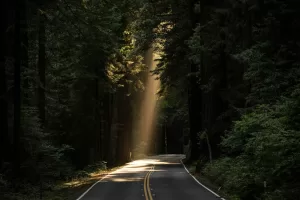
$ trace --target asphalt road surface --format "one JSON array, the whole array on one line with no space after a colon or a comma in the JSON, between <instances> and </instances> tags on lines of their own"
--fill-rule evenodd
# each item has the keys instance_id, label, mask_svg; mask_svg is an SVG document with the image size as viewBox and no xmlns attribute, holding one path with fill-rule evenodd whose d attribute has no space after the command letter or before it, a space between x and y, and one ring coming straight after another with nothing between
<instances>
[{"instance_id":1,"label":"asphalt road surface","mask_svg":"<svg viewBox=\"0 0 300 200\"><path fill-rule=\"evenodd\" d=\"M222 199L222 198L210 191L195 180L186 170L180 161L185 157L182 155L170 155L162 155L150 157L146 159L134 161L108 175L96 183L78 198L77 200L184 200L211 200Z\"/></svg>"}]
</instances>

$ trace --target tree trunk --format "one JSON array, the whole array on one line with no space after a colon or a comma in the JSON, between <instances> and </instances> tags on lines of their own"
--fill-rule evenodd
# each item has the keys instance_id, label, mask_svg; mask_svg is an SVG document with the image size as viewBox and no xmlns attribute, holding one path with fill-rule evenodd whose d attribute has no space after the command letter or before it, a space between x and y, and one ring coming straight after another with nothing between
<instances>
[{"instance_id":1,"label":"tree trunk","mask_svg":"<svg viewBox=\"0 0 300 200\"><path fill-rule=\"evenodd\" d=\"M14 120L13 143L13 155L14 153L13 160L13 166L14 178L18 178L20 174L20 160L21 162L20 154L20 150L21 126L20 122L21 118L21 64L21 25L20 23L23 10L25 4L24 0L16 0L16 5L15 26L15 30L14 34L15 38L14 49L14 57L15 61L14 66Z\"/></svg>"},{"instance_id":2,"label":"tree trunk","mask_svg":"<svg viewBox=\"0 0 300 200\"><path fill-rule=\"evenodd\" d=\"M2 20L1 29L1 36L3 43L0 45L2 48L0 60L0 172L2 168L7 154L8 148L8 118L7 120L8 115L7 94L6 72L6 58L8 55L7 47L11 44L7 44L8 39L7 36L7 30L10 24L9 25L9 20L11 20L10 15L11 6L9 0L2 0L1 3L1 18L6 20Z\"/></svg>"},{"instance_id":3,"label":"tree trunk","mask_svg":"<svg viewBox=\"0 0 300 200\"><path fill-rule=\"evenodd\" d=\"M212 151L210 143L209 136L206 132L205 135L205 136L208 148L209 156L210 163L212 163Z\"/></svg>"},{"instance_id":4,"label":"tree trunk","mask_svg":"<svg viewBox=\"0 0 300 200\"><path fill-rule=\"evenodd\" d=\"M111 95L110 93L106 93L104 97L105 98L104 105L104 122L105 126L104 133L104 150L105 148L104 156L104 160L110 164L109 161L110 154L111 148L111 134L112 116L113 109L112 106L112 100Z\"/></svg>"},{"instance_id":5,"label":"tree trunk","mask_svg":"<svg viewBox=\"0 0 300 200\"><path fill-rule=\"evenodd\" d=\"M102 162L104 159L105 150L104 146L105 148L105 143L104 139L105 139L104 118L104 104L103 99L101 99L100 104L100 158Z\"/></svg>"},{"instance_id":6,"label":"tree trunk","mask_svg":"<svg viewBox=\"0 0 300 200\"><path fill-rule=\"evenodd\" d=\"M116 104L118 111L117 126L117 131L116 156L116 161L118 165L123 164L121 160L123 159L123 155L124 137L124 132L123 115L124 115L123 104L122 105L124 99L123 96L123 88L118 90L116 95L117 97L117 106Z\"/></svg>"},{"instance_id":7,"label":"tree trunk","mask_svg":"<svg viewBox=\"0 0 300 200\"><path fill-rule=\"evenodd\" d=\"M45 31L45 18L44 16L40 11L39 16L39 31L38 46L39 50L38 55L38 72L39 76L38 87L38 102L39 116L43 127L45 127L45 97L46 77L45 73L46 69L46 57L45 44L46 40Z\"/></svg>"},{"instance_id":8,"label":"tree trunk","mask_svg":"<svg viewBox=\"0 0 300 200\"><path fill-rule=\"evenodd\" d=\"M118 94L114 93L111 97L111 105L112 111L110 129L109 142L110 146L108 154L109 154L108 159L108 164L111 166L115 165L117 148L117 139L116 139L118 136L118 119L119 111L117 105L118 107L118 98L119 100Z\"/></svg>"},{"instance_id":9,"label":"tree trunk","mask_svg":"<svg viewBox=\"0 0 300 200\"><path fill-rule=\"evenodd\" d=\"M27 106L29 105L29 75L25 73L29 72L28 71L28 33L27 14L27 7L24 6L23 8L24 12L21 12L20 16L21 22L21 46L22 51L21 52L21 60L22 72L21 70L22 76L22 86L23 92L22 90L23 98L23 104ZM27 0L23 0L26 1L25 5L27 5Z\"/></svg>"},{"instance_id":10,"label":"tree trunk","mask_svg":"<svg viewBox=\"0 0 300 200\"><path fill-rule=\"evenodd\" d=\"M198 159L199 155L198 142L198 133L199 133L201 129L200 125L201 119L201 93L199 87L198 88L197 78L194 74L190 79L190 87L188 99L189 113L190 132L191 146L191 152L190 161ZM190 0L189 3L189 8L191 27L191 31L195 28L197 22L196 15L194 12L194 7L195 3L194 0ZM190 70L191 73L195 73L199 71L198 66L193 63L191 63ZM190 34L192 35L193 34L193 30Z\"/></svg>"},{"instance_id":11,"label":"tree trunk","mask_svg":"<svg viewBox=\"0 0 300 200\"><path fill-rule=\"evenodd\" d=\"M3 153L7 150L6 148L8 141L7 142L8 128L8 122L7 117L8 112L7 101L5 97L7 95L6 92L7 87L6 84L5 64L5 58L3 54L1 55L0 66L0 171L1 171L5 157L5 153Z\"/></svg>"},{"instance_id":12,"label":"tree trunk","mask_svg":"<svg viewBox=\"0 0 300 200\"><path fill-rule=\"evenodd\" d=\"M99 81L98 77L96 77L94 84L95 84L94 92L94 97L95 105L94 103L95 108L94 115L94 125L95 129L94 132L94 136L93 140L95 143L94 151L94 155L93 162L96 162L102 159L101 156L101 116L100 100L99 95ZM95 75L97 76L98 74L98 67L99 66L95 65Z\"/></svg>"},{"instance_id":13,"label":"tree trunk","mask_svg":"<svg viewBox=\"0 0 300 200\"><path fill-rule=\"evenodd\" d=\"M118 120L121 125L122 125L119 131L118 132L118 162L119 164L123 164L129 161L129 144L131 132L131 113L129 97L127 95L128 89L128 85L124 80L124 85L126 86L119 91L121 96L121 98L119 98L118 106L120 111L119 120Z\"/></svg>"},{"instance_id":14,"label":"tree trunk","mask_svg":"<svg viewBox=\"0 0 300 200\"><path fill-rule=\"evenodd\" d=\"M167 138L168 140L167 135L167 122L165 122L164 127L164 153L167 154L168 154L168 143L167 140L168 142Z\"/></svg>"}]
</instances>

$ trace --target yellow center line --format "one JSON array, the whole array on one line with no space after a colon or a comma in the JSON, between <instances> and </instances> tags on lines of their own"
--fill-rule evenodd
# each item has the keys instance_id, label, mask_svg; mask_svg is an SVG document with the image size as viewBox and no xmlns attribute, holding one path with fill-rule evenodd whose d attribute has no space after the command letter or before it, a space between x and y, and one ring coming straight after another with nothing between
<instances>
[{"instance_id":1,"label":"yellow center line","mask_svg":"<svg viewBox=\"0 0 300 200\"><path fill-rule=\"evenodd\" d=\"M153 172L154 168L154 165L146 175L144 179L144 192L146 200L153 200L151 192L149 180L150 180L150 176Z\"/></svg>"},{"instance_id":2,"label":"yellow center line","mask_svg":"<svg viewBox=\"0 0 300 200\"><path fill-rule=\"evenodd\" d=\"M147 180L149 174L150 174L150 170L146 175L144 179L144 193L146 200L150 199L148 197L147 190L146 187L147 189L146 183L147 185Z\"/></svg>"},{"instance_id":3,"label":"yellow center line","mask_svg":"<svg viewBox=\"0 0 300 200\"><path fill-rule=\"evenodd\" d=\"M150 187L149 180L150 182L150 177L153 172L154 168L154 166L153 166L151 171L150 172L148 176L147 183L147 187L149 195L149 199L152 200L153 200Z\"/></svg>"}]
</instances>

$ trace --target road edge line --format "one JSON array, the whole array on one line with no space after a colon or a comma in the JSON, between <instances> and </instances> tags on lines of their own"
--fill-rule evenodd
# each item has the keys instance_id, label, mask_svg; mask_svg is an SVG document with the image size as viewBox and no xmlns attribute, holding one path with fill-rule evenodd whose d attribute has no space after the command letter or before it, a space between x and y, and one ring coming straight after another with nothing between
<instances>
[{"instance_id":1,"label":"road edge line","mask_svg":"<svg viewBox=\"0 0 300 200\"><path fill-rule=\"evenodd\" d=\"M80 196L75 200L79 200L85 196L94 186L100 182L105 178L106 178L106 176L110 175L108 174L106 175L91 186Z\"/></svg>"},{"instance_id":2,"label":"road edge line","mask_svg":"<svg viewBox=\"0 0 300 200\"><path fill-rule=\"evenodd\" d=\"M191 174L184 164L181 158L180 162L181 160L181 163L188 174L200 185L208 191L215 195L217 197L222 199L220 200L225 200L227 199L223 198L219 195L204 185Z\"/></svg>"},{"instance_id":3,"label":"road edge line","mask_svg":"<svg viewBox=\"0 0 300 200\"><path fill-rule=\"evenodd\" d=\"M96 182L91 186L80 196L75 200L79 200L83 198L93 187L102 181L106 178L111 174L119 170L119 169L123 169L121 168L114 170L110 172L103 177L99 180Z\"/></svg>"}]
</instances>

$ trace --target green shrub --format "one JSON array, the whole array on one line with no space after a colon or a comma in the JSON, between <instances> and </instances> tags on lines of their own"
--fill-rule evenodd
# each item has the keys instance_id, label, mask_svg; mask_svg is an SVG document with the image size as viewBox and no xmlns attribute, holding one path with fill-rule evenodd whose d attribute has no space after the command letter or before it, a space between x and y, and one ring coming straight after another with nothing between
<instances>
[{"instance_id":1,"label":"green shrub","mask_svg":"<svg viewBox=\"0 0 300 200\"><path fill-rule=\"evenodd\" d=\"M294 111L298 105L294 99L285 99L274 106L263 105L258 107L253 111L243 116L240 120L235 122L233 129L230 134L223 139L222 146L226 151L230 153L231 157L226 157L219 159L208 165L204 168L203 173L215 183L221 186L227 191L235 194L242 199L270 199L274 200L289 199L295 199L299 194L299 188L294 186L300 184L297 178L300 174L299 166L295 163L300 163L300 133L298 130L298 124L297 117ZM267 184L267 188L264 188L264 180Z\"/></svg>"},{"instance_id":2,"label":"green shrub","mask_svg":"<svg viewBox=\"0 0 300 200\"><path fill-rule=\"evenodd\" d=\"M89 165L88 166L83 169L88 172L92 172L102 170L106 170L107 168L107 162L103 161L100 161L93 164Z\"/></svg>"}]
</instances>

